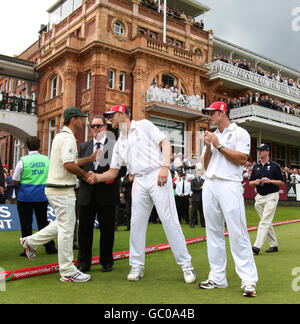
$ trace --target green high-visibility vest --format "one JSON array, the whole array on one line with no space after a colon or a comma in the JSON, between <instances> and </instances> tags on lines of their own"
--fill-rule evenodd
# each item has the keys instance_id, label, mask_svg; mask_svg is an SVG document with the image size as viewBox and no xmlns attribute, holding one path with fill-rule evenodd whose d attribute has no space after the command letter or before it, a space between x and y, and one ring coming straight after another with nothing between
<instances>
[{"instance_id":1,"label":"green high-visibility vest","mask_svg":"<svg viewBox=\"0 0 300 324\"><path fill-rule=\"evenodd\" d=\"M31 154L21 158L23 165L23 170L21 175L19 191L18 192L18 200L25 202L40 202L48 200L45 195L45 185L47 180L49 168L49 160L46 156L39 154Z\"/></svg>"}]
</instances>

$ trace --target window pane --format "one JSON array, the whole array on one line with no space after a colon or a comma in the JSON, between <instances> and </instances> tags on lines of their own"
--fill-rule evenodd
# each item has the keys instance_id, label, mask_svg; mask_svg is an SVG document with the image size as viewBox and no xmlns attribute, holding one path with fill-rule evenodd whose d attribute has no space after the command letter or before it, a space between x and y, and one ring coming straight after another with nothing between
<instances>
[{"instance_id":1,"label":"window pane","mask_svg":"<svg viewBox=\"0 0 300 324\"><path fill-rule=\"evenodd\" d=\"M73 9L74 11L82 5L82 0L74 0L74 8Z\"/></svg>"},{"instance_id":2,"label":"window pane","mask_svg":"<svg viewBox=\"0 0 300 324\"><path fill-rule=\"evenodd\" d=\"M73 9L73 0L66 0L62 5L62 7L61 20L65 19L67 17L72 13Z\"/></svg>"}]
</instances>

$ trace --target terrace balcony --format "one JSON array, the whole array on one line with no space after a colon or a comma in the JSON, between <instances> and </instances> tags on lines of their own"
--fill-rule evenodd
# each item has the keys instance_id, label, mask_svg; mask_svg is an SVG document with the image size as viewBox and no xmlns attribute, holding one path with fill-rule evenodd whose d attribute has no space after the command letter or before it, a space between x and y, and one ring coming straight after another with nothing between
<instances>
[{"instance_id":1,"label":"terrace balcony","mask_svg":"<svg viewBox=\"0 0 300 324\"><path fill-rule=\"evenodd\" d=\"M274 134L274 138L282 139L283 137L287 137L291 140L295 141L299 143L300 135L300 117L298 116L292 115L256 105L250 105L232 109L230 113L230 117L231 121L236 123L248 129L253 130L261 130L270 134Z\"/></svg>"},{"instance_id":2,"label":"terrace balcony","mask_svg":"<svg viewBox=\"0 0 300 324\"><path fill-rule=\"evenodd\" d=\"M266 93L277 98L281 98L290 101L294 103L300 104L300 89L269 79L265 77L249 71L245 70L224 62L220 61L216 61L205 65L210 70L209 75L211 80L221 79L224 85L236 89L241 89L248 88L252 89L261 93Z\"/></svg>"}]
</instances>

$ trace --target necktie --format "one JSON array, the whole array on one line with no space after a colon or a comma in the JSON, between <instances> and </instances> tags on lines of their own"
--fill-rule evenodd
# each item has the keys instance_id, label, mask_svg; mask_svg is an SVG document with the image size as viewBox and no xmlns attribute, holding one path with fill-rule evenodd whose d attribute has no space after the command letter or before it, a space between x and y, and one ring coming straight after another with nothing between
<instances>
[{"instance_id":1,"label":"necktie","mask_svg":"<svg viewBox=\"0 0 300 324\"><path fill-rule=\"evenodd\" d=\"M182 193L183 195L185 190L184 185L185 181L183 180L182 189Z\"/></svg>"},{"instance_id":2,"label":"necktie","mask_svg":"<svg viewBox=\"0 0 300 324\"><path fill-rule=\"evenodd\" d=\"M98 142L96 144L96 149L100 149L101 148L101 144L102 143Z\"/></svg>"}]
</instances>

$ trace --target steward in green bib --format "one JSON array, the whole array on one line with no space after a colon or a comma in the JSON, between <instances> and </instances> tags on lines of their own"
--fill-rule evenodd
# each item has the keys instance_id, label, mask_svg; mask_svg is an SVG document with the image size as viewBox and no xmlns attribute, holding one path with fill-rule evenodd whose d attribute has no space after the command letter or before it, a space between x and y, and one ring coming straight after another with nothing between
<instances>
[{"instance_id":1,"label":"steward in green bib","mask_svg":"<svg viewBox=\"0 0 300 324\"><path fill-rule=\"evenodd\" d=\"M45 156L38 153L34 153L21 158L23 165L23 170L21 176L19 189L18 194L18 201L27 202L43 202L48 200L45 194L45 186L47 179L49 168L49 159Z\"/></svg>"},{"instance_id":2,"label":"steward in green bib","mask_svg":"<svg viewBox=\"0 0 300 324\"><path fill-rule=\"evenodd\" d=\"M32 235L33 213L35 214L37 223L38 231L44 228L49 224L47 215L48 207L48 200L45 194L45 185L47 180L49 168L49 157L39 154L40 141L38 137L28 137L26 144L29 152L29 154L21 158L16 166L13 178L14 185L18 186L17 201L17 207L20 221L22 237L26 237ZM46 253L49 254L53 254L58 253L53 240L45 245ZM20 256L27 256L23 251Z\"/></svg>"}]
</instances>

